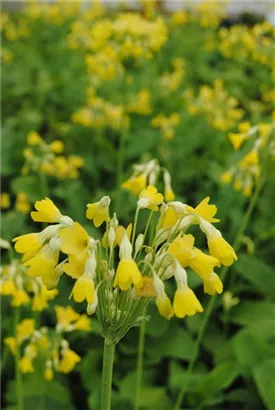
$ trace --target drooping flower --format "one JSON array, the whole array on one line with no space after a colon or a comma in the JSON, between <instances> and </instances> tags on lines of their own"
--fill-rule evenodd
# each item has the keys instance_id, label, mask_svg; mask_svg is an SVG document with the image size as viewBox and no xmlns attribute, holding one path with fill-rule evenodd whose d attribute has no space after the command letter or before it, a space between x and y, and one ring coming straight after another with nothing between
<instances>
[{"instance_id":1,"label":"drooping flower","mask_svg":"<svg viewBox=\"0 0 275 410\"><path fill-rule=\"evenodd\" d=\"M153 276L154 285L156 292L156 303L159 313L164 317L169 320L171 319L171 318L174 314L173 308L171 304L171 302L166 293L163 281L155 274Z\"/></svg>"},{"instance_id":2,"label":"drooping flower","mask_svg":"<svg viewBox=\"0 0 275 410\"><path fill-rule=\"evenodd\" d=\"M62 215L59 210L49 198L45 198L45 199L40 201L36 201L34 206L35 206L36 211L32 211L31 214L32 219L37 222L57 223L61 221Z\"/></svg>"},{"instance_id":3,"label":"drooping flower","mask_svg":"<svg viewBox=\"0 0 275 410\"><path fill-rule=\"evenodd\" d=\"M219 222L219 219L214 218L214 214L215 215L217 211L217 207L214 205L210 205L209 203L210 197L206 197L206 198L202 200L196 208L192 208L191 206L186 206L186 211L192 213L193 213L199 216L205 220L212 223L215 222Z\"/></svg>"},{"instance_id":4,"label":"drooping flower","mask_svg":"<svg viewBox=\"0 0 275 410\"><path fill-rule=\"evenodd\" d=\"M126 233L125 232L120 245L120 261L117 268L114 283L114 287L118 286L122 290L128 290L133 283L137 288L141 287L143 282L141 274L136 263L132 258L132 246L130 242Z\"/></svg>"},{"instance_id":5,"label":"drooping flower","mask_svg":"<svg viewBox=\"0 0 275 410\"><path fill-rule=\"evenodd\" d=\"M79 355L70 349L68 348L62 350L62 358L59 364L58 370L61 372L66 374L72 371L75 366L81 359Z\"/></svg>"},{"instance_id":6,"label":"drooping flower","mask_svg":"<svg viewBox=\"0 0 275 410\"><path fill-rule=\"evenodd\" d=\"M138 196L141 191L146 187L146 183L147 181L145 175L140 175L138 176L134 176L125 181L121 186L124 189L130 191L133 195Z\"/></svg>"}]
</instances>

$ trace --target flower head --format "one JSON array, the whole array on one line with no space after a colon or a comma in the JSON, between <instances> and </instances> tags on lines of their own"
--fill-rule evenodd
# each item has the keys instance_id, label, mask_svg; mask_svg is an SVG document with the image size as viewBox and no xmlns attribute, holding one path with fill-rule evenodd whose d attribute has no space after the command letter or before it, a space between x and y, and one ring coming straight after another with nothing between
<instances>
[{"instance_id":1,"label":"flower head","mask_svg":"<svg viewBox=\"0 0 275 410\"><path fill-rule=\"evenodd\" d=\"M104 196L100 201L95 203L89 204L87 206L86 216L88 219L93 220L95 227L99 227L104 221L107 222L110 220L109 211L110 199L108 196Z\"/></svg>"},{"instance_id":2,"label":"flower head","mask_svg":"<svg viewBox=\"0 0 275 410\"><path fill-rule=\"evenodd\" d=\"M157 188L151 185L149 185L149 186L141 191L139 195L138 207L141 208L145 208L150 209L154 211L158 211L158 205L160 205L163 201L163 195L157 192Z\"/></svg>"},{"instance_id":3,"label":"flower head","mask_svg":"<svg viewBox=\"0 0 275 410\"><path fill-rule=\"evenodd\" d=\"M62 215L59 210L49 198L45 198L44 200L38 201L35 202L35 207L36 211L31 212L31 216L34 221L39 222L47 222L51 223L60 222Z\"/></svg>"}]
</instances>

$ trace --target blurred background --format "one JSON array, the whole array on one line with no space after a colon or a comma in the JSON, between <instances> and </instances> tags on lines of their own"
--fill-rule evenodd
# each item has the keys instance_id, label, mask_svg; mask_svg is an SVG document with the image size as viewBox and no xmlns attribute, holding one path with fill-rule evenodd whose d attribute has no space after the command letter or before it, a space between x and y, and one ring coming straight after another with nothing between
<instances>
[{"instance_id":1,"label":"blurred background","mask_svg":"<svg viewBox=\"0 0 275 410\"><path fill-rule=\"evenodd\" d=\"M16 236L37 230L29 215L35 201L48 196L57 204L62 213L78 221L96 238L99 234L85 217L86 204L107 195L113 199L120 223L128 225L135 209L136 197L120 186L133 174L133 166L155 159L170 171L172 187L177 199L194 206L209 195L218 208L219 228L228 242L233 242L260 178L263 178L263 188L246 232L242 238L238 262L232 266L201 343L201 349L187 388L184 409L275 409L275 300L274 243L275 234L274 145L274 5L270 2L175 2L171 1L107 2L94 1L20 2L3 1L1 19L2 49L2 188L1 199L2 221L2 279L15 257L8 243ZM186 369L193 355L194 344L204 315L169 322L158 315L153 303L148 312L152 319L146 324L143 383L141 409L171 410L186 379ZM98 409L100 396L102 341L94 318L91 334L70 333L70 343L82 359L69 375L57 374L53 381L45 380L38 369L23 375L25 408L58 409ZM138 329L132 329L118 346L115 365L113 410L134 409ZM2 342L2 404L5 409L16 409L13 359L10 352ZM39 315L40 325L55 326L54 305L72 306L82 314L86 308L68 301L71 284L68 278L62 281L62 290ZM15 310L10 296L2 292L2 339L12 335ZM260 154L256 162L251 161L250 153L260 139L269 141L268 154ZM202 290L198 280L190 278L193 287L206 307L210 299ZM21 313L22 318L37 317L30 304L22 302ZM160 180L158 189L163 192L165 185Z\"/></svg>"}]
</instances>

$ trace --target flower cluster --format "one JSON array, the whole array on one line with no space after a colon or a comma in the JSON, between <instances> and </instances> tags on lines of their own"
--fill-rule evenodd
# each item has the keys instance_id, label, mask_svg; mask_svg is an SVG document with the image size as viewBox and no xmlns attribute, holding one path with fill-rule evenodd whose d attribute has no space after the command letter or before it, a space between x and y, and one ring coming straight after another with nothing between
<instances>
[{"instance_id":1,"label":"flower cluster","mask_svg":"<svg viewBox=\"0 0 275 410\"><path fill-rule=\"evenodd\" d=\"M185 75L184 64L184 60L181 58L177 58L172 61L172 66L173 70L170 74L169 72L165 73L161 77L161 86L164 94L177 91L178 90Z\"/></svg>"},{"instance_id":2,"label":"flower cluster","mask_svg":"<svg viewBox=\"0 0 275 410\"><path fill-rule=\"evenodd\" d=\"M163 176L164 190L164 197L166 201L171 201L175 199L175 195L172 188L171 183L171 176L169 172L166 168L161 167L156 159L153 159L145 163L137 164L133 165L134 172L132 176L128 179L122 183L122 188L131 192L134 196L138 196L142 190L143 190L149 185L155 185L159 178L160 172Z\"/></svg>"},{"instance_id":3,"label":"flower cluster","mask_svg":"<svg viewBox=\"0 0 275 410\"><path fill-rule=\"evenodd\" d=\"M4 296L11 296L11 306L16 307L26 304L31 304L33 311L41 311L48 307L48 301L53 299L58 293L57 289L47 290L41 279L37 277L32 277L27 274L27 269L17 260L15 259L8 265L1 267L0 286L0 294ZM16 250L20 252L20 247L16 246Z\"/></svg>"},{"instance_id":4,"label":"flower cluster","mask_svg":"<svg viewBox=\"0 0 275 410\"><path fill-rule=\"evenodd\" d=\"M237 258L233 248L226 242L221 233L212 223L220 221L214 217L218 208L210 204L207 197L195 208L177 201L165 203L163 197L153 185L149 185L139 193L133 226L126 228L120 226L115 213L111 219L109 210L111 201L107 195L96 202L87 205L86 217L93 221L94 227L106 226L102 241L92 238L83 226L61 213L49 198L35 202L36 211L30 213L34 221L52 224L41 232L24 235L15 239L17 250L23 254L24 266L28 267L28 274L33 277L40 277L47 289L56 288L63 272L75 280L70 296L78 303L87 302L87 314L96 312L103 336L118 341L129 329L144 319L142 312L153 298L161 315L168 319L174 315L180 318L200 312L203 308L188 284L187 266L202 279L205 292L211 295L222 292L222 284L214 269L222 264L229 267ZM195 236L185 233L191 225L197 226L206 235L209 253L205 253L194 246ZM165 289L165 281L174 277L176 288L172 305ZM138 232L139 213L146 209L150 211L144 231ZM152 216L160 212L156 226ZM116 251L117 245L119 249L117 262ZM67 256L60 259L61 252ZM148 235L149 227L152 234Z\"/></svg>"},{"instance_id":5,"label":"flower cluster","mask_svg":"<svg viewBox=\"0 0 275 410\"><path fill-rule=\"evenodd\" d=\"M76 179L79 175L79 168L83 167L84 163L83 158L75 155L71 155L68 157L62 154L65 146L61 140L55 140L49 144L46 143L37 132L30 132L27 136L27 143L28 147L24 149L23 154L24 154L25 162L21 171L23 175L27 175L31 171L41 173L61 179Z\"/></svg>"},{"instance_id":6,"label":"flower cluster","mask_svg":"<svg viewBox=\"0 0 275 410\"><path fill-rule=\"evenodd\" d=\"M233 181L233 186L235 190L242 191L245 196L250 196L253 190L254 185L259 179L262 174L262 167L267 164L269 159L275 159L275 135L274 131L275 127L275 122L267 123L263 123L253 126L248 122L241 122L238 127L238 133L229 133L229 139L235 151L239 151L244 146L249 146L250 150L243 155L232 167L221 175L221 181L224 183L229 183ZM264 152L267 154L260 154Z\"/></svg>"},{"instance_id":7,"label":"flower cluster","mask_svg":"<svg viewBox=\"0 0 275 410\"><path fill-rule=\"evenodd\" d=\"M238 121L242 119L244 112L239 106L238 100L234 97L230 96L228 92L225 89L222 81L217 79L212 87L206 85L200 86L199 94L195 97L193 90L189 89L183 93L183 98L187 105L188 112L193 115L203 114L209 123L215 128L221 131L226 131L235 125Z\"/></svg>"},{"instance_id":8,"label":"flower cluster","mask_svg":"<svg viewBox=\"0 0 275 410\"><path fill-rule=\"evenodd\" d=\"M54 24L59 26L63 24L66 19L70 18L75 17L76 13L80 11L81 6L81 2L77 0L72 2L68 2L65 0L58 0L53 3L44 4L38 1L26 2L24 9L24 13L26 17L31 20L41 20L47 23Z\"/></svg>"},{"instance_id":9,"label":"flower cluster","mask_svg":"<svg viewBox=\"0 0 275 410\"><path fill-rule=\"evenodd\" d=\"M129 119L125 111L124 107L120 104L114 104L99 97L94 94L94 89L89 89L88 92L90 95L87 102L87 106L81 107L78 111L73 114L72 118L74 123L93 128L97 129L104 128L110 128L115 130L119 130L126 127L127 128L129 123Z\"/></svg>"},{"instance_id":10,"label":"flower cluster","mask_svg":"<svg viewBox=\"0 0 275 410\"><path fill-rule=\"evenodd\" d=\"M174 138L175 134L175 129L178 124L179 126L180 120L180 115L175 112L170 115L171 116L166 116L162 114L158 114L156 117L151 120L151 125L155 128L159 128L162 136L167 140L170 140Z\"/></svg>"},{"instance_id":11,"label":"flower cluster","mask_svg":"<svg viewBox=\"0 0 275 410\"><path fill-rule=\"evenodd\" d=\"M59 306L55 306L57 321L56 327L54 329L46 327L42 327L39 329L35 329L35 319L24 319L16 326L16 333L14 337L8 337L4 339L5 344L8 346L12 354L15 355L18 348L19 352L19 368L22 373L31 373L35 371L35 364L42 363L44 370L44 377L47 381L51 381L54 377L54 372L58 372L67 374L73 370L75 366L81 359L79 355L71 349L67 340L65 339L64 334L74 331L82 331L89 332L91 328L90 320L86 314L81 315L76 312L69 306L65 307Z\"/></svg>"}]
</instances>

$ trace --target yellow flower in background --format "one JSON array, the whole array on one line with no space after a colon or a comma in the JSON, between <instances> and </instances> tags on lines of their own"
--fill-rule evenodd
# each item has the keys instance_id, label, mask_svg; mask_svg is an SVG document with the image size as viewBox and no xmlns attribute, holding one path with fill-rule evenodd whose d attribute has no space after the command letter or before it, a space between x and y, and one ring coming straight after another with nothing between
<instances>
[{"instance_id":1,"label":"yellow flower in background","mask_svg":"<svg viewBox=\"0 0 275 410\"><path fill-rule=\"evenodd\" d=\"M15 337L8 337L4 339L4 343L6 344L13 355L15 356L16 352L16 341Z\"/></svg>"},{"instance_id":2,"label":"yellow flower in background","mask_svg":"<svg viewBox=\"0 0 275 410\"><path fill-rule=\"evenodd\" d=\"M45 199L40 201L36 201L34 206L36 210L31 212L31 216L34 221L39 222L47 222L51 223L60 222L60 220L62 216L59 210L49 198L45 198Z\"/></svg>"},{"instance_id":3,"label":"yellow flower in background","mask_svg":"<svg viewBox=\"0 0 275 410\"><path fill-rule=\"evenodd\" d=\"M34 369L32 361L28 356L23 356L19 361L19 369L20 369L22 373L30 373L34 372Z\"/></svg>"},{"instance_id":4,"label":"yellow flower in background","mask_svg":"<svg viewBox=\"0 0 275 410\"><path fill-rule=\"evenodd\" d=\"M13 307L17 307L30 302L30 298L25 290L21 289L18 289L14 292L13 297L11 304Z\"/></svg>"},{"instance_id":5,"label":"yellow flower in background","mask_svg":"<svg viewBox=\"0 0 275 410\"><path fill-rule=\"evenodd\" d=\"M50 144L50 146L51 150L56 154L61 154L64 150L64 143L60 140L56 140L54 141Z\"/></svg>"},{"instance_id":6,"label":"yellow flower in background","mask_svg":"<svg viewBox=\"0 0 275 410\"><path fill-rule=\"evenodd\" d=\"M88 234L84 228L78 223L74 222L72 226L67 228L60 229L59 235L61 240L61 249L63 253L70 255L74 255L76 259L80 260L84 258L87 253L89 246L90 242L90 238Z\"/></svg>"},{"instance_id":7,"label":"yellow flower in background","mask_svg":"<svg viewBox=\"0 0 275 410\"><path fill-rule=\"evenodd\" d=\"M62 351L62 358L59 364L58 370L62 373L64 373L66 374L72 371L76 364L81 360L80 356L70 349L68 348L67 348Z\"/></svg>"},{"instance_id":8,"label":"yellow flower in background","mask_svg":"<svg viewBox=\"0 0 275 410\"><path fill-rule=\"evenodd\" d=\"M0 293L3 295L14 295L17 289L13 280L9 279L2 282L0 286Z\"/></svg>"},{"instance_id":9,"label":"yellow flower in background","mask_svg":"<svg viewBox=\"0 0 275 410\"><path fill-rule=\"evenodd\" d=\"M6 209L10 208L11 203L10 200L10 195L8 193L4 192L2 192L0 198L0 203L1 209Z\"/></svg>"},{"instance_id":10,"label":"yellow flower in background","mask_svg":"<svg viewBox=\"0 0 275 410\"><path fill-rule=\"evenodd\" d=\"M31 336L35 330L35 320L33 319L24 319L18 324L17 329L17 334L16 338L17 338L19 344L23 342L23 341Z\"/></svg>"},{"instance_id":11,"label":"yellow flower in background","mask_svg":"<svg viewBox=\"0 0 275 410\"><path fill-rule=\"evenodd\" d=\"M100 201L95 203L89 204L87 206L86 217L91 220L93 220L95 227L99 227L104 221L107 222L110 220L109 211L110 199L108 196L104 196Z\"/></svg>"},{"instance_id":12,"label":"yellow flower in background","mask_svg":"<svg viewBox=\"0 0 275 410\"><path fill-rule=\"evenodd\" d=\"M183 318L187 315L188 316L192 316L196 314L197 312L201 312L204 310L203 309L199 301L194 293L189 287L186 287L181 289L177 289L174 296L173 307L175 315L179 318Z\"/></svg>"},{"instance_id":13,"label":"yellow flower in background","mask_svg":"<svg viewBox=\"0 0 275 410\"><path fill-rule=\"evenodd\" d=\"M141 208L146 208L151 210L156 211L158 210L158 206L164 201L163 195L157 192L157 188L151 185L149 185L149 186L141 191L139 195L138 207Z\"/></svg>"},{"instance_id":14,"label":"yellow flower in background","mask_svg":"<svg viewBox=\"0 0 275 410\"><path fill-rule=\"evenodd\" d=\"M31 206L29 199L26 193L22 192L21 192L17 194L16 199L15 205L15 209L25 214L29 213Z\"/></svg>"},{"instance_id":15,"label":"yellow flower in background","mask_svg":"<svg viewBox=\"0 0 275 410\"><path fill-rule=\"evenodd\" d=\"M122 183L121 187L126 190L130 191L133 195L138 196L141 191L146 187L147 181L145 176L144 175L140 175L138 176L129 178L129 179Z\"/></svg>"},{"instance_id":16,"label":"yellow flower in background","mask_svg":"<svg viewBox=\"0 0 275 410\"><path fill-rule=\"evenodd\" d=\"M27 136L27 144L32 146L39 145L42 140L40 136L37 132L30 132Z\"/></svg>"},{"instance_id":17,"label":"yellow flower in background","mask_svg":"<svg viewBox=\"0 0 275 410\"><path fill-rule=\"evenodd\" d=\"M163 212L159 220L157 227L158 231L160 229L169 229L173 227L179 220L179 216L172 206L168 206Z\"/></svg>"}]
</instances>

